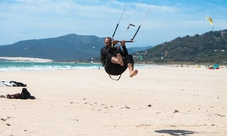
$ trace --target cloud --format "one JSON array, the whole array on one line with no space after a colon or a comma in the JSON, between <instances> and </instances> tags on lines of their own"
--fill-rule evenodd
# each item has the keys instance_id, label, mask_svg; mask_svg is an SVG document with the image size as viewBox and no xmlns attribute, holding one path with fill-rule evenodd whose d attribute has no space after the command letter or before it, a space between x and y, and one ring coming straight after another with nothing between
<instances>
[{"instance_id":1,"label":"cloud","mask_svg":"<svg viewBox=\"0 0 227 136\"><path fill-rule=\"evenodd\" d=\"M226 28L227 20L225 15L227 9L220 0L215 3L213 2L208 2L204 0L198 1L180 1L155 0L157 1L143 0L140 4L138 0L121 0L123 1L113 0L52 0L2 0L0 3L0 36L1 38L0 45L13 43L21 40L36 39L55 37L71 33L74 33L82 35L95 35L101 37L111 36L115 27L119 20L125 6L128 5L122 18L118 29L116 33L116 39L131 39L138 27L142 22L149 8L151 8L137 35L135 46L155 45L172 39L180 36L200 34L210 30L209 23L203 19L208 15L213 18L216 30ZM130 27L129 31L125 32L129 23L135 24L136 27ZM135 12L138 7L137 13Z\"/></svg>"}]
</instances>

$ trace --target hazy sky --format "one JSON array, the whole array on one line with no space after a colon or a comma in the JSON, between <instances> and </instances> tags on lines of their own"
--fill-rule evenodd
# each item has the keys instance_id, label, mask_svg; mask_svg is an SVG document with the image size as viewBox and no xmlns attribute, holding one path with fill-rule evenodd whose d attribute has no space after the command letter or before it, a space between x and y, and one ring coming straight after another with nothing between
<instances>
[{"instance_id":1,"label":"hazy sky","mask_svg":"<svg viewBox=\"0 0 227 136\"><path fill-rule=\"evenodd\" d=\"M149 9L150 10L137 35L134 43L130 43L130 46L145 46L152 45L152 46L173 40L177 37L183 37L187 35L192 36L196 34L202 34L212 30L212 27L206 19L205 21L206 16L210 16L213 20L213 26L215 31L227 29L227 0L0 0L0 45L11 44L23 40L49 38L61 36L72 33L80 35L94 35L100 37L112 36L114 30L120 18L125 6L127 6L122 18L119 26L114 38L118 40L130 40L133 36ZM128 31L126 30L129 23L135 24L135 27L130 27Z\"/></svg>"}]
</instances>

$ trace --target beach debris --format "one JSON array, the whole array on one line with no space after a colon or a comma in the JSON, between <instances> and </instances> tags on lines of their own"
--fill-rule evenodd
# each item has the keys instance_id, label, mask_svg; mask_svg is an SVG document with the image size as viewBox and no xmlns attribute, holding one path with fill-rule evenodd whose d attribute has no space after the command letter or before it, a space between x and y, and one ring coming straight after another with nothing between
<instances>
[{"instance_id":1,"label":"beach debris","mask_svg":"<svg viewBox=\"0 0 227 136\"><path fill-rule=\"evenodd\" d=\"M141 124L139 125L135 126L137 127L149 127L153 125L150 124Z\"/></svg>"},{"instance_id":2,"label":"beach debris","mask_svg":"<svg viewBox=\"0 0 227 136\"><path fill-rule=\"evenodd\" d=\"M6 98L6 96L4 95L0 95L0 98Z\"/></svg>"},{"instance_id":3,"label":"beach debris","mask_svg":"<svg viewBox=\"0 0 227 136\"><path fill-rule=\"evenodd\" d=\"M12 117L9 117L5 118L1 118L2 121L5 121L11 118Z\"/></svg>"},{"instance_id":4,"label":"beach debris","mask_svg":"<svg viewBox=\"0 0 227 136\"><path fill-rule=\"evenodd\" d=\"M126 110L127 109L131 109L131 108L125 105Z\"/></svg>"},{"instance_id":5,"label":"beach debris","mask_svg":"<svg viewBox=\"0 0 227 136\"><path fill-rule=\"evenodd\" d=\"M2 118L1 119L2 121L6 121L6 119Z\"/></svg>"},{"instance_id":6,"label":"beach debris","mask_svg":"<svg viewBox=\"0 0 227 136\"><path fill-rule=\"evenodd\" d=\"M8 123L5 125L10 126L12 125Z\"/></svg>"},{"instance_id":7,"label":"beach debris","mask_svg":"<svg viewBox=\"0 0 227 136\"><path fill-rule=\"evenodd\" d=\"M151 103L150 105L149 103L148 107L152 107Z\"/></svg>"},{"instance_id":8,"label":"beach debris","mask_svg":"<svg viewBox=\"0 0 227 136\"><path fill-rule=\"evenodd\" d=\"M216 115L221 117L225 117L225 115L220 115L222 114L215 113Z\"/></svg>"},{"instance_id":9,"label":"beach debris","mask_svg":"<svg viewBox=\"0 0 227 136\"><path fill-rule=\"evenodd\" d=\"M177 110L175 110L174 113L179 113L179 111Z\"/></svg>"}]
</instances>

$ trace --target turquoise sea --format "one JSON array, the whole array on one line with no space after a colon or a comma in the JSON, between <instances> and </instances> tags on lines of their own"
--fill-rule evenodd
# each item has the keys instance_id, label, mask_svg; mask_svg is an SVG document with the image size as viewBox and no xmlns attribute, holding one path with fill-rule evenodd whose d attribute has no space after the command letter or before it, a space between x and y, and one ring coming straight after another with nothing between
<instances>
[{"instance_id":1,"label":"turquoise sea","mask_svg":"<svg viewBox=\"0 0 227 136\"><path fill-rule=\"evenodd\" d=\"M27 61L23 62L19 61L0 61L0 72L9 71L30 71L47 70L62 70L79 69L103 69L101 63L84 63L66 62L33 62ZM145 68L150 67L156 67L158 66L146 65L135 65L135 67Z\"/></svg>"},{"instance_id":2,"label":"turquoise sea","mask_svg":"<svg viewBox=\"0 0 227 136\"><path fill-rule=\"evenodd\" d=\"M29 71L46 70L55 70L78 69L97 69L101 68L101 64L93 63L82 63L64 62L33 62L27 61L23 62L19 61L0 61L0 72L9 71Z\"/></svg>"}]
</instances>

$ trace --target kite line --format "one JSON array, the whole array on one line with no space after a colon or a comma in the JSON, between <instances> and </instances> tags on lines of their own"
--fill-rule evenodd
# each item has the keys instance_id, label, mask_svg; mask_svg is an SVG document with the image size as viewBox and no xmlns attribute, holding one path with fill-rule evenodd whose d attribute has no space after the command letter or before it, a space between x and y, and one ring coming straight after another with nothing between
<instances>
[{"instance_id":1,"label":"kite line","mask_svg":"<svg viewBox=\"0 0 227 136\"><path fill-rule=\"evenodd\" d=\"M130 40L126 40L125 42L134 42L134 40L141 27L147 16L151 8L151 6L150 6L141 22L133 36ZM139 4L140 6L142 0L140 0L138 5L137 6L137 7L128 25L126 29L126 31L123 37L124 40L125 35L126 37L127 32L131 26L135 27L135 24L132 24L132 22L136 14L139 7ZM112 38L113 39L117 30L123 15L126 9L127 5L126 5L117 24L113 33Z\"/></svg>"}]
</instances>

